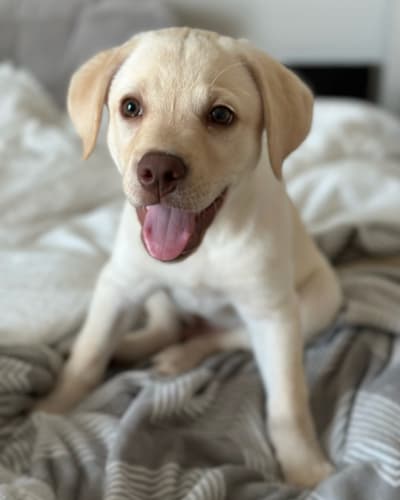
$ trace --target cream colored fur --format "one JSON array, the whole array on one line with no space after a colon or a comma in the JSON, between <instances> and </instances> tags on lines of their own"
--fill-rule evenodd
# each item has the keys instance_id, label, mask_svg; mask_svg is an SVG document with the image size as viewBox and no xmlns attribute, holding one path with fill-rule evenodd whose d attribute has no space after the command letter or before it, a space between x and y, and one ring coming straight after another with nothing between
<instances>
[{"instance_id":1,"label":"cream colored fur","mask_svg":"<svg viewBox=\"0 0 400 500\"><path fill-rule=\"evenodd\" d=\"M268 56L253 48L247 43L204 31L178 28L140 34L122 46L100 53L77 71L71 82L68 105L72 119L83 141L85 157L89 155L95 143L104 103L109 109L108 145L112 156L122 176L123 188L127 198L112 256L100 275L88 315L55 390L38 405L41 410L61 411L73 408L101 379L113 354L127 361L154 356L155 367L164 372L174 374L191 368L215 351L252 347L268 397L268 429L286 479L301 486L312 486L329 474L332 469L321 450L314 431L303 368L303 342L331 323L340 305L341 294L335 275L306 232L281 180L281 169L284 158L302 142L310 126L312 111L312 95L296 76ZM137 180L137 163L149 151L169 152L182 157L191 173L171 195L170 202L176 207L198 212L206 207L227 188L225 202L197 250L186 259L175 263L162 263L149 257L140 239L140 225L133 206L146 205L146 194ZM206 332L179 345L181 318L200 313L217 333ZM229 105L237 117L233 126L224 128L212 127L204 117L215 104ZM125 120L120 113L121 99L132 95L143 103L144 115L134 120ZM125 336L145 304L148 310L148 323L140 332Z\"/></svg>"}]
</instances>

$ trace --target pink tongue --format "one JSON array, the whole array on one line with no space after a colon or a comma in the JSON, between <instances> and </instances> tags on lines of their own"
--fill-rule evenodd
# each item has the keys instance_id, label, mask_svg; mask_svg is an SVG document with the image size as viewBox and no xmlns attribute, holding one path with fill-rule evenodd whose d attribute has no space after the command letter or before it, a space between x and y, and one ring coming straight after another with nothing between
<instances>
[{"instance_id":1,"label":"pink tongue","mask_svg":"<svg viewBox=\"0 0 400 500\"><path fill-rule=\"evenodd\" d=\"M149 206L148 205L143 226L143 239L146 247L150 255L155 258L164 261L174 260L182 254L186 247L195 229L195 215L196 214L158 204Z\"/></svg>"}]
</instances>

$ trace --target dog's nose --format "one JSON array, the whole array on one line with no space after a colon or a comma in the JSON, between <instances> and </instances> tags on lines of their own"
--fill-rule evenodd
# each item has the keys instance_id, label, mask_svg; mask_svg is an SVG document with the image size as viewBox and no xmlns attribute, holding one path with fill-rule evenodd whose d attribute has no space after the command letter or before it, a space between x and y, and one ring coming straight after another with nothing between
<instances>
[{"instance_id":1,"label":"dog's nose","mask_svg":"<svg viewBox=\"0 0 400 500\"><path fill-rule=\"evenodd\" d=\"M177 156L165 153L147 153L139 160L137 172L138 179L142 187L146 190L154 193L161 197L175 190L179 182L183 180L187 173L187 168L181 159Z\"/></svg>"}]
</instances>

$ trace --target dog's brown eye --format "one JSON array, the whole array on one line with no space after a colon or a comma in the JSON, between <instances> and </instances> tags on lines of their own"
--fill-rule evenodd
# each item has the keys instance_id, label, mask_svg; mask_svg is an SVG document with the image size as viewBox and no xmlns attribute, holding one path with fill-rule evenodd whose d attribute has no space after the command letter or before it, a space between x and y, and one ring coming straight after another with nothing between
<instances>
[{"instance_id":1,"label":"dog's brown eye","mask_svg":"<svg viewBox=\"0 0 400 500\"><path fill-rule=\"evenodd\" d=\"M121 112L124 117L129 118L134 118L142 115L143 111L140 103L137 99L133 98L127 98L122 101L121 106Z\"/></svg>"},{"instance_id":2,"label":"dog's brown eye","mask_svg":"<svg viewBox=\"0 0 400 500\"><path fill-rule=\"evenodd\" d=\"M231 124L235 115L233 113L228 107L220 105L216 106L210 111L209 118L213 123L220 125L224 125L226 126Z\"/></svg>"}]
</instances>

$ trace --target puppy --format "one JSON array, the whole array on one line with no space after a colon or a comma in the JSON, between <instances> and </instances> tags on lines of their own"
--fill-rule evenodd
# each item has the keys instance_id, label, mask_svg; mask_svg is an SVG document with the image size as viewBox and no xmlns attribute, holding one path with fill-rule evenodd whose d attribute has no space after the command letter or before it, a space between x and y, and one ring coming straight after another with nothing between
<instances>
[{"instance_id":1,"label":"puppy","mask_svg":"<svg viewBox=\"0 0 400 500\"><path fill-rule=\"evenodd\" d=\"M191 317L202 317L195 328L207 331L185 343L167 348L154 359L160 371L175 373L192 367L210 353L219 350L252 347L268 397L268 430L287 481L303 486L313 486L332 471L319 446L310 413L302 358L304 341L331 323L341 303L341 292L332 269L307 234L285 190L281 174L283 160L306 138L312 117L312 94L292 72L243 40L236 40L209 32L181 27L139 34L121 46L97 54L72 76L67 103L72 121L83 142L84 158L90 155L95 145L104 105L109 111L108 146L121 176L126 200L112 256L100 274L89 312L55 390L38 405L41 410L64 411L74 406L99 382L114 352L125 359L147 357L178 341L182 324L190 325ZM148 310L148 324L136 334L122 338L142 312L145 303Z\"/></svg>"}]
</instances>

